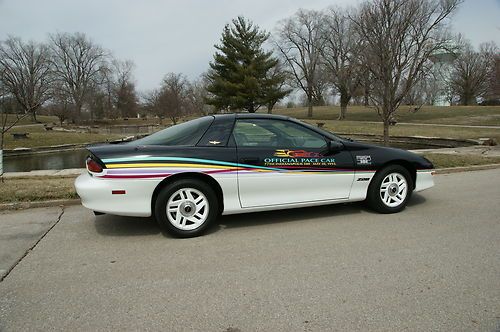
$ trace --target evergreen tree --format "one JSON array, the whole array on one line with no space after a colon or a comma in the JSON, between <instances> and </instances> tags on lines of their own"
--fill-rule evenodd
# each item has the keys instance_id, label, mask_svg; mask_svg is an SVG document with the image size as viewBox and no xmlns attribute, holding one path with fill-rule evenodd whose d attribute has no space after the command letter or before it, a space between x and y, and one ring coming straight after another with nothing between
<instances>
[{"instance_id":1,"label":"evergreen tree","mask_svg":"<svg viewBox=\"0 0 500 332\"><path fill-rule=\"evenodd\" d=\"M282 89L284 79L284 75L271 75L272 70L278 65L278 60L272 56L272 52L265 52L262 47L263 43L269 38L269 33L262 31L250 21L242 17L232 20L232 25L226 25L223 31L220 45L215 45L217 51L214 56L214 61L210 63L210 69L207 76L209 81L207 89L211 96L207 98L207 103L219 109L244 110L253 113L262 105L272 105L287 95L290 91Z\"/></svg>"}]
</instances>

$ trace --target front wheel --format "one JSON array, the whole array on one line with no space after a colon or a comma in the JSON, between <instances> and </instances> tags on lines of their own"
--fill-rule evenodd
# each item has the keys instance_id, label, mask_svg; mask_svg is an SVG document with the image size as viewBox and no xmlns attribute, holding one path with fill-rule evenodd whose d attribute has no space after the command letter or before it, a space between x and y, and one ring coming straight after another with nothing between
<instances>
[{"instance_id":1,"label":"front wheel","mask_svg":"<svg viewBox=\"0 0 500 332\"><path fill-rule=\"evenodd\" d=\"M162 228L170 234L177 237L193 237L201 235L216 218L219 210L217 197L213 189L207 183L197 180L183 179L174 182L163 189L159 194L155 203L155 216L157 221Z\"/></svg>"},{"instance_id":2,"label":"front wheel","mask_svg":"<svg viewBox=\"0 0 500 332\"><path fill-rule=\"evenodd\" d=\"M367 197L366 201L369 207L381 213L394 213L399 212L405 208L407 203L411 196L413 189L413 181L407 169L399 165L389 165L378 172L374 177L368 189Z\"/></svg>"}]
</instances>

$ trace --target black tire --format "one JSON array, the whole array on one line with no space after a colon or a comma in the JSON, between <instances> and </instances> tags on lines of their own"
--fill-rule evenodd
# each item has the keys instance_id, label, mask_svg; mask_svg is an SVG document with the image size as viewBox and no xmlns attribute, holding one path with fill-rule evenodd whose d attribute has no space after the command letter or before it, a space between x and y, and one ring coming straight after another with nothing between
<instances>
[{"instance_id":1,"label":"black tire","mask_svg":"<svg viewBox=\"0 0 500 332\"><path fill-rule=\"evenodd\" d=\"M155 204L155 217L160 227L172 236L181 238L194 237L201 235L215 220L219 213L219 203L215 191L205 182L195 179L180 179L163 188L158 195ZM181 229L182 225L176 225L169 220L176 217L178 212L171 212L170 217L167 214L167 205L170 199L174 199L180 197L179 190L189 190L192 189L201 192L206 199L206 203L208 212L203 222L198 226L194 223L188 220L182 213L180 218L185 218L185 225L196 228L190 229ZM190 205L194 208L197 212L197 207ZM180 205L179 210L183 208ZM189 207L185 207L184 211ZM174 195L177 197L172 197Z\"/></svg>"},{"instance_id":2,"label":"black tire","mask_svg":"<svg viewBox=\"0 0 500 332\"><path fill-rule=\"evenodd\" d=\"M369 186L367 194L366 202L369 207L377 212L387 214L400 212L406 207L407 203L411 197L414 187L412 178L408 170L404 167L400 165L388 165L376 173ZM402 201L396 206L389 206L383 201L381 191L382 181L391 174L398 174L404 177L407 186L406 195ZM396 204L396 201L392 202L393 198L389 198L390 202L389 204ZM393 189L398 192L399 188L398 187Z\"/></svg>"}]
</instances>

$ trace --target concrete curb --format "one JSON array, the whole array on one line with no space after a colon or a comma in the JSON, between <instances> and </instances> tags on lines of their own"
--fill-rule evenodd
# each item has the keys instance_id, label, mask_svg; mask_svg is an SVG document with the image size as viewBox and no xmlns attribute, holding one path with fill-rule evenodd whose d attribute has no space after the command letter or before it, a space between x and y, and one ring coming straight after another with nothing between
<instances>
[{"instance_id":1,"label":"concrete curb","mask_svg":"<svg viewBox=\"0 0 500 332\"><path fill-rule=\"evenodd\" d=\"M80 199L65 199L61 200L40 201L26 202L21 202L0 204L0 211L17 210L43 207L64 206L76 205L81 204ZM448 168L436 169L434 173L440 175L449 174L463 172L473 171L488 170L500 168L500 164L489 164L487 165L481 165L462 167Z\"/></svg>"},{"instance_id":2,"label":"concrete curb","mask_svg":"<svg viewBox=\"0 0 500 332\"><path fill-rule=\"evenodd\" d=\"M66 206L82 204L81 203L80 199L62 199L60 200L38 201L26 202L22 202L8 203L0 204L0 211L19 210L23 209L39 208L43 207Z\"/></svg>"}]
</instances>

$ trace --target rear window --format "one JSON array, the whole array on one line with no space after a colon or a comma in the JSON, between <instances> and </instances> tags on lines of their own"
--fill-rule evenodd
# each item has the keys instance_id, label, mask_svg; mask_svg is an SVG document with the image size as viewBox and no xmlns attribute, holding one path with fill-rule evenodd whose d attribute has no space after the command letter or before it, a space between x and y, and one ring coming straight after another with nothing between
<instances>
[{"instance_id":1,"label":"rear window","mask_svg":"<svg viewBox=\"0 0 500 332\"><path fill-rule=\"evenodd\" d=\"M179 145L184 146L194 146L198 142L214 120L214 116L207 116L176 125L170 127L138 140L128 143L132 145L156 145L175 146Z\"/></svg>"}]
</instances>

